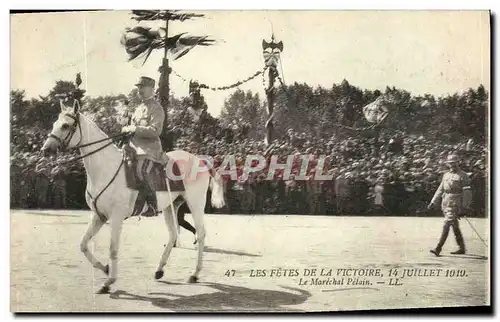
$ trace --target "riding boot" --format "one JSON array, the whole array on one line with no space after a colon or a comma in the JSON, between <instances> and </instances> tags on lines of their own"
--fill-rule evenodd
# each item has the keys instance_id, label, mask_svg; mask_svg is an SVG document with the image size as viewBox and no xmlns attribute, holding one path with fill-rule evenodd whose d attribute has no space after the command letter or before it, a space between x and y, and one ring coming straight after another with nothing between
<instances>
[{"instance_id":1,"label":"riding boot","mask_svg":"<svg viewBox=\"0 0 500 322\"><path fill-rule=\"evenodd\" d=\"M149 172L151 171L151 161L147 159L141 161L138 165L138 172L140 173L141 185L141 190L144 194L146 203L148 208L141 216L149 217L158 216L156 193L151 181L151 176Z\"/></svg>"},{"instance_id":2,"label":"riding boot","mask_svg":"<svg viewBox=\"0 0 500 322\"><path fill-rule=\"evenodd\" d=\"M158 213L157 209L157 205L156 194L155 192L150 186L147 182L143 182L141 186L140 193L144 194L144 200L146 207L147 205L147 210L141 215L145 217L150 217L157 216Z\"/></svg>"},{"instance_id":3,"label":"riding boot","mask_svg":"<svg viewBox=\"0 0 500 322\"><path fill-rule=\"evenodd\" d=\"M147 194L146 196L145 191L141 185L140 184L138 191L137 199L136 200L133 211L132 216L139 215L142 213L145 203L146 205L146 200Z\"/></svg>"},{"instance_id":4,"label":"riding boot","mask_svg":"<svg viewBox=\"0 0 500 322\"><path fill-rule=\"evenodd\" d=\"M156 192L151 188L149 184L144 184L144 188L146 195L146 201L148 205L149 206L147 211L143 214L143 216L150 217L159 215L158 214L158 210Z\"/></svg>"},{"instance_id":5,"label":"riding boot","mask_svg":"<svg viewBox=\"0 0 500 322\"><path fill-rule=\"evenodd\" d=\"M150 206L155 215L158 215L159 211L158 210L157 199L156 192L152 190L151 191L151 199L149 203Z\"/></svg>"}]
</instances>

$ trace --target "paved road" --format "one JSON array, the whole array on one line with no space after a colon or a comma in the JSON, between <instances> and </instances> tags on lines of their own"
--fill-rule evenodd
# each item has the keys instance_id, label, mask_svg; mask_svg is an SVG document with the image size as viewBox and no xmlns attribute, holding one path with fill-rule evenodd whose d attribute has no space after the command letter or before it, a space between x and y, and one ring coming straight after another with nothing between
<instances>
[{"instance_id":1,"label":"paved road","mask_svg":"<svg viewBox=\"0 0 500 322\"><path fill-rule=\"evenodd\" d=\"M125 222L120 253L119 279L109 295L95 295L105 279L103 273L92 268L79 251L79 242L89 219L89 211L20 211L12 210L11 215L11 311L21 312L134 311L140 312L227 311L309 311L485 305L489 302L489 252L465 221L460 221L468 248L468 255L460 256L446 255L456 247L452 231L442 257L433 257L428 251L436 242L440 232L442 220L438 218L267 216L206 215L206 223L208 234L203 268L199 284L186 284L187 279L194 270L196 258L191 233L183 230L181 234L181 248L174 249L162 280L156 282L152 277L169 234L161 218L130 219ZM109 243L109 227L105 226L92 245L97 255L103 262L107 262ZM483 219L470 219L477 230L488 240L488 221ZM421 276L408 277L408 273ZM315 276L310 276L315 268Z\"/></svg>"}]
</instances>

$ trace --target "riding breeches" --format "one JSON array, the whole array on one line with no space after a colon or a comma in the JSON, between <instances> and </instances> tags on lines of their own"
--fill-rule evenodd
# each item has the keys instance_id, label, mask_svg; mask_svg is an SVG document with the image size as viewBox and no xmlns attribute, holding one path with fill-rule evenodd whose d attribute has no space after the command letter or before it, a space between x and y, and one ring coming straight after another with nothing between
<instances>
[{"instance_id":1,"label":"riding breeches","mask_svg":"<svg viewBox=\"0 0 500 322\"><path fill-rule=\"evenodd\" d=\"M153 161L144 157L138 156L137 161L137 165L136 169L137 177L143 182L148 182L148 176L152 169L153 165Z\"/></svg>"}]
</instances>

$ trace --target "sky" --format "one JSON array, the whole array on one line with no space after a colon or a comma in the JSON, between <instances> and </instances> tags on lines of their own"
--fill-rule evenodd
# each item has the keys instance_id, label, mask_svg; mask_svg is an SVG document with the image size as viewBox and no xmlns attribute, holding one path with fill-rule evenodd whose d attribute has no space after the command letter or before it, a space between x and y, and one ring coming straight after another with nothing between
<instances>
[{"instance_id":1,"label":"sky","mask_svg":"<svg viewBox=\"0 0 500 322\"><path fill-rule=\"evenodd\" d=\"M179 60L171 62L171 67L186 79L193 79L213 87L229 85L246 78L263 68L262 39L269 39L273 30L277 40L283 41L284 49L281 55L282 75L286 84L296 82L329 88L344 79L363 89L384 89L389 86L405 89L416 95L428 93L439 96L463 91L482 84L488 89L490 85L490 45L489 14L485 11L208 11L205 18L182 23L174 22L169 27L169 35L185 31L193 35L209 35L218 41L214 46L196 48ZM143 67L141 61L128 62L126 53L120 41L124 28L138 25L127 10L100 12L46 13L11 15L11 89L24 89L28 98L47 94L57 80L74 80L77 72L81 72L84 88L89 96L129 93L140 76L159 78L158 70L163 54L159 52L153 54ZM224 91L203 90L210 114L217 116L225 100L235 89ZM171 90L176 97L188 95L188 83L171 75ZM261 99L265 97L261 76L238 88L259 93Z\"/></svg>"}]
</instances>

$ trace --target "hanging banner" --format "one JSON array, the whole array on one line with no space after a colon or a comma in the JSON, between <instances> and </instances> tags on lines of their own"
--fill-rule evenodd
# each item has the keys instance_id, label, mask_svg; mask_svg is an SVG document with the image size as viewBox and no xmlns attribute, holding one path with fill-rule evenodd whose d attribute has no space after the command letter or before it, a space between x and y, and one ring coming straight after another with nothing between
<instances>
[{"instance_id":1,"label":"hanging banner","mask_svg":"<svg viewBox=\"0 0 500 322\"><path fill-rule=\"evenodd\" d=\"M371 123L379 123L383 121L387 116L388 114L388 110L382 103L382 98L380 97L373 102L363 107L363 113L367 121Z\"/></svg>"}]
</instances>

